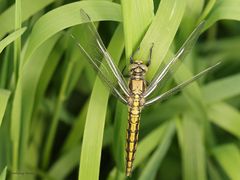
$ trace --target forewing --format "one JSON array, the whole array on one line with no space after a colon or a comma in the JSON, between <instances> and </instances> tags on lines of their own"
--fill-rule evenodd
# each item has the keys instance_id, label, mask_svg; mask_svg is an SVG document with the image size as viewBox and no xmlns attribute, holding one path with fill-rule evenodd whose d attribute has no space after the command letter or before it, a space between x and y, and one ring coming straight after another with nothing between
<instances>
[{"instance_id":1,"label":"forewing","mask_svg":"<svg viewBox=\"0 0 240 180\"><path fill-rule=\"evenodd\" d=\"M115 64L109 53L107 51L93 23L88 15L82 10L80 10L80 18L81 16L83 22L87 22L85 24L87 28L81 36L74 34L71 35L74 41L78 46L82 55L84 55L88 61L97 72L99 77L115 96L119 98L122 102L127 103L126 97L128 97L129 93L126 82L123 76L118 68Z\"/></svg>"},{"instance_id":2,"label":"forewing","mask_svg":"<svg viewBox=\"0 0 240 180\"><path fill-rule=\"evenodd\" d=\"M157 72L153 79L147 88L147 89L144 94L145 99L146 98L155 90L157 86L161 86L164 79L165 79L169 76L166 75L170 72L172 73L177 70L177 66L178 67L180 63L177 63L181 60L185 58L185 57L191 50L198 38L204 25L204 22L201 22L190 35L183 45L182 46L171 60L164 66L160 66L160 67Z\"/></svg>"},{"instance_id":3,"label":"forewing","mask_svg":"<svg viewBox=\"0 0 240 180\"><path fill-rule=\"evenodd\" d=\"M157 101L161 101L164 100L180 91L185 87L187 86L210 71L220 64L220 62L206 69L194 76L190 79L180 84L164 93L154 98L147 101L146 101L145 105L147 106L152 104L153 103Z\"/></svg>"}]
</instances>

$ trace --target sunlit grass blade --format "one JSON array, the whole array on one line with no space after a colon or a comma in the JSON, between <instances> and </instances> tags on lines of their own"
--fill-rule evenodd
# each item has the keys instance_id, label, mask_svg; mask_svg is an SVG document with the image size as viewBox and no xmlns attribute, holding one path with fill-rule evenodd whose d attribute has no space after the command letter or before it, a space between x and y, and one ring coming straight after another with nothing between
<instances>
[{"instance_id":1,"label":"sunlit grass blade","mask_svg":"<svg viewBox=\"0 0 240 180\"><path fill-rule=\"evenodd\" d=\"M167 53L176 33L178 29L180 23L182 19L185 8L185 0L164 0L162 1L161 1L156 14L140 45L141 49L137 55L136 53L136 59L140 59L144 61L148 59L149 54L149 50L153 42L154 44L151 66L151 68L150 68L147 77L153 77L154 73L155 73L162 62Z\"/></svg>"},{"instance_id":2,"label":"sunlit grass blade","mask_svg":"<svg viewBox=\"0 0 240 180\"><path fill-rule=\"evenodd\" d=\"M240 179L239 166L240 168L240 151L238 146L235 145L237 144L224 144L226 145L216 146L212 151L213 155L218 162L221 166L230 179L234 179L235 180Z\"/></svg>"},{"instance_id":3,"label":"sunlit grass blade","mask_svg":"<svg viewBox=\"0 0 240 180\"><path fill-rule=\"evenodd\" d=\"M81 8L86 10L93 21L110 20L121 21L121 17L120 6L115 3L104 1L80 1L82 2L77 2L65 5L55 9L41 17L36 23L33 28L32 33L29 39L29 43L28 48L25 55L26 62L33 53L37 48L49 38L58 32L68 27L83 23L80 17L79 12Z\"/></svg>"},{"instance_id":4,"label":"sunlit grass blade","mask_svg":"<svg viewBox=\"0 0 240 180\"><path fill-rule=\"evenodd\" d=\"M18 38L25 32L26 28L22 28L12 33L6 37L2 40L0 42L0 53L2 52L5 47L7 47L7 46Z\"/></svg>"},{"instance_id":5,"label":"sunlit grass blade","mask_svg":"<svg viewBox=\"0 0 240 180\"><path fill-rule=\"evenodd\" d=\"M0 89L0 125L1 127L3 116L4 118L4 114L8 103L8 100L10 96L10 91L6 90Z\"/></svg>"},{"instance_id":6,"label":"sunlit grass blade","mask_svg":"<svg viewBox=\"0 0 240 180\"><path fill-rule=\"evenodd\" d=\"M203 12L202 13L200 18L199 19L198 23L199 23L204 20L211 11L214 6L216 2L216 0L209 0Z\"/></svg>"},{"instance_id":7,"label":"sunlit grass blade","mask_svg":"<svg viewBox=\"0 0 240 180\"><path fill-rule=\"evenodd\" d=\"M209 14L209 16L205 19L207 20L206 23L205 29L209 28L212 25L217 21L222 20L227 20L225 19L232 20L240 20L240 15L239 11L240 5L240 1L238 0L218 0L215 4L212 10Z\"/></svg>"},{"instance_id":8,"label":"sunlit grass blade","mask_svg":"<svg viewBox=\"0 0 240 180\"><path fill-rule=\"evenodd\" d=\"M14 143L14 157L13 159L17 167L17 164L24 165L21 163L24 163L27 150L27 144L29 136L30 126L34 105L36 92L41 73L47 60L48 56L57 40L58 40L59 36L56 36L51 39L35 53L33 57L34 61L33 60L28 63L20 73L18 82L17 84L13 101L13 106L11 115L12 119L11 121L12 125L11 130L11 136ZM23 128L21 132L20 130L21 124L23 124ZM21 146L19 150L19 148L20 142L21 142ZM21 137L21 141L20 140Z\"/></svg>"},{"instance_id":9,"label":"sunlit grass blade","mask_svg":"<svg viewBox=\"0 0 240 180\"><path fill-rule=\"evenodd\" d=\"M97 78L91 96L89 104L84 133L82 147L80 162L79 175L78 179L99 179L99 171L102 142L104 126L105 122L108 99L109 93L105 87L102 83L99 78ZM115 32L109 45L108 50L116 62L115 63L117 64L121 56L123 49L123 40L122 38L123 34L122 30L122 26L119 26Z\"/></svg>"},{"instance_id":10,"label":"sunlit grass blade","mask_svg":"<svg viewBox=\"0 0 240 180\"><path fill-rule=\"evenodd\" d=\"M140 40L143 36L147 29L153 17L153 11L154 9L152 0L142 0L138 1L130 0L121 0L122 12L123 16L123 20L124 34L125 44L126 58L127 64L129 63L129 59L132 54L133 50L136 50L138 44L139 45Z\"/></svg>"},{"instance_id":11,"label":"sunlit grass blade","mask_svg":"<svg viewBox=\"0 0 240 180\"><path fill-rule=\"evenodd\" d=\"M22 0L22 13L23 13L22 17L22 21L24 21L26 20L33 15L44 8L45 7L55 1L53 0L49 0L37 1L34 3L33 4L31 0ZM0 15L0 37L4 36L7 33L13 30L14 30L14 20L13 22L14 17L15 5L14 5L10 7Z\"/></svg>"},{"instance_id":12,"label":"sunlit grass blade","mask_svg":"<svg viewBox=\"0 0 240 180\"><path fill-rule=\"evenodd\" d=\"M62 38L57 45L53 50L49 56L49 60L47 61L46 62L40 76L35 98L36 96L35 103L36 107L33 107L37 109L37 106L44 96L44 95L53 75L62 56L67 46L67 43L66 43L64 38Z\"/></svg>"}]
</instances>

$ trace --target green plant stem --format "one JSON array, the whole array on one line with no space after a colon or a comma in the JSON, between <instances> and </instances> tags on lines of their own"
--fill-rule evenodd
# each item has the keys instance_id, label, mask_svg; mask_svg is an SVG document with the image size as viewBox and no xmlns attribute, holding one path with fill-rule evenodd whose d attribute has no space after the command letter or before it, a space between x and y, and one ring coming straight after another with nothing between
<instances>
[{"instance_id":1,"label":"green plant stem","mask_svg":"<svg viewBox=\"0 0 240 180\"><path fill-rule=\"evenodd\" d=\"M21 39L19 36L19 38L15 40L14 45L14 71L13 80L14 80L13 84L13 88L15 88L17 83L19 70L19 65L21 50ZM17 136L18 136L15 140L13 144L13 162L12 160L13 166L13 170L16 171L19 169L19 150L21 131L21 126L18 126L18 132ZM16 4L15 9L15 30L20 29L21 27L21 6L21 0L16 0L15 3ZM13 176L13 179L17 178L15 177L17 176ZM20 121L19 123L21 123ZM13 124L12 126L14 126Z\"/></svg>"},{"instance_id":2,"label":"green plant stem","mask_svg":"<svg viewBox=\"0 0 240 180\"><path fill-rule=\"evenodd\" d=\"M19 37L19 38L15 40L14 45L14 84L16 84L18 79L19 73L20 56L21 52L21 37ZM22 18L21 11L21 0L16 0L15 3L16 4L15 9L15 30L17 30L21 28L21 22ZM15 88L15 85L14 86Z\"/></svg>"}]
</instances>

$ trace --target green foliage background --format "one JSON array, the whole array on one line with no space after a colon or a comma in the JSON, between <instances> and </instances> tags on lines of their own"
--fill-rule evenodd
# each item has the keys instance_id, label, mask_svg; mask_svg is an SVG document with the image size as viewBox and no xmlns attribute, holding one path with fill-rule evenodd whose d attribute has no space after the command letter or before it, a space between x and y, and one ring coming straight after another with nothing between
<instances>
[{"instance_id":1,"label":"green foliage background","mask_svg":"<svg viewBox=\"0 0 240 180\"><path fill-rule=\"evenodd\" d=\"M240 130L240 69L240 23L240 0L163 0L159 1L145 0L98 1L36 0L0 0L0 136L0 179L68 179L91 180L99 179L118 180L125 179L124 170L124 155L125 135L127 119L127 108L111 96L76 48L63 31L74 32L81 35L85 27L81 21L79 11L82 7L96 23L103 39L111 55L121 68L129 64L129 58L133 51L141 44L141 48L135 59L147 59L150 45L155 42L152 64L147 77L150 80L162 62L167 61L201 20L206 20L204 30L193 50L173 77L163 89L168 89L188 78L207 67L221 60L221 66L205 76L178 94L161 103L156 104L143 110L142 115L140 133L140 140L134 165L134 172L130 179L197 180L223 180L227 179L240 180L240 156L239 146Z\"/></svg>"}]
</instances>

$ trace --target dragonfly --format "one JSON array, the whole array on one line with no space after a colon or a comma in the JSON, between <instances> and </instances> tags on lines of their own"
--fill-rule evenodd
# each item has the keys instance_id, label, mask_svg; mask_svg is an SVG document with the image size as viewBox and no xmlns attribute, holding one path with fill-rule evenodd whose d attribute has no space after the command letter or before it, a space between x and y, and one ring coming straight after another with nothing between
<instances>
[{"instance_id":1,"label":"dragonfly","mask_svg":"<svg viewBox=\"0 0 240 180\"><path fill-rule=\"evenodd\" d=\"M88 14L82 9L80 11L80 17L86 26L85 31L86 34L79 37L71 34L72 37L79 48L81 53L96 71L99 77L115 97L123 103L128 106L128 124L126 134L126 176L130 176L132 172L137 147L139 131L140 117L142 109L147 106L152 105L153 103L162 101L175 94L191 83L216 67L219 63L209 67L187 80L179 84L167 91L154 97L150 97L157 88L157 87L162 86L169 74L172 74L176 69L178 62L186 56L190 52L198 38L204 25L204 22L200 23L194 30L187 39L171 60L162 67L161 66L154 76L150 83L147 83L145 76L148 71L148 67L150 67L154 43L149 50L149 59L145 65L144 60L134 59L134 52L130 59L128 84L126 81L123 74L115 63L111 56L108 52L93 22ZM87 40L83 41L84 36Z\"/></svg>"}]
</instances>

